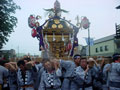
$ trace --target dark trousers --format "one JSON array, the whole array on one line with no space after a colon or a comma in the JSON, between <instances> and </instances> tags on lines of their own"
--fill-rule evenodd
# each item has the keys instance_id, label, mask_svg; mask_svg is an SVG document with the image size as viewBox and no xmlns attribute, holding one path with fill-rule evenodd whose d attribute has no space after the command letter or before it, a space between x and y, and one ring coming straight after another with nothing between
<instances>
[{"instance_id":1,"label":"dark trousers","mask_svg":"<svg viewBox=\"0 0 120 90\"><path fill-rule=\"evenodd\" d=\"M2 90L3 86L4 85L0 84L0 90Z\"/></svg>"}]
</instances>

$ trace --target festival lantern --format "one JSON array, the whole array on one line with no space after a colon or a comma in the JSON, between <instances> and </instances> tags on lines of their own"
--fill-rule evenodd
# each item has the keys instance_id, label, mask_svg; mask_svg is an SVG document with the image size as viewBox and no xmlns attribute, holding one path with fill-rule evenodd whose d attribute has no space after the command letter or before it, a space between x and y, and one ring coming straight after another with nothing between
<instances>
[{"instance_id":1,"label":"festival lantern","mask_svg":"<svg viewBox=\"0 0 120 90\"><path fill-rule=\"evenodd\" d=\"M37 33L38 32L34 29L32 29L32 33L31 33L33 38L36 37Z\"/></svg>"},{"instance_id":2,"label":"festival lantern","mask_svg":"<svg viewBox=\"0 0 120 90\"><path fill-rule=\"evenodd\" d=\"M87 17L84 17L81 22L81 27L83 27L85 29L89 28L89 24L90 25L88 18L87 20Z\"/></svg>"},{"instance_id":3,"label":"festival lantern","mask_svg":"<svg viewBox=\"0 0 120 90\"><path fill-rule=\"evenodd\" d=\"M30 17L28 19L28 24L30 28L31 28L35 27L36 19L34 15L30 15Z\"/></svg>"}]
</instances>

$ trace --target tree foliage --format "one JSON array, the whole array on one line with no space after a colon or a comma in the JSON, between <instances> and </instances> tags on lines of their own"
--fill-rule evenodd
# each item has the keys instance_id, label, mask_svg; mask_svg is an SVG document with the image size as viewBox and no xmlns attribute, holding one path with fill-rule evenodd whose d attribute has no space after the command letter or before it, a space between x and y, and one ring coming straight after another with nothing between
<instances>
[{"instance_id":1,"label":"tree foliage","mask_svg":"<svg viewBox=\"0 0 120 90\"><path fill-rule=\"evenodd\" d=\"M6 43L8 40L8 38L13 31L14 31L14 27L16 26L17 22L17 18L14 16L13 16L18 8L19 10L20 8L20 6L16 5L17 4L12 1L14 0L0 0L0 50L2 48L5 43L6 45Z\"/></svg>"}]
</instances>

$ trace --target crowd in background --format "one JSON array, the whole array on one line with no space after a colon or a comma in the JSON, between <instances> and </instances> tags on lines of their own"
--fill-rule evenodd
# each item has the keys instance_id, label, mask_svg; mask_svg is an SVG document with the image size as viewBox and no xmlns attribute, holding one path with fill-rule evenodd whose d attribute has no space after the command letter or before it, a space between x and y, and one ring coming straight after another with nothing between
<instances>
[{"instance_id":1,"label":"crowd in background","mask_svg":"<svg viewBox=\"0 0 120 90\"><path fill-rule=\"evenodd\" d=\"M16 62L13 62L4 60L0 60L0 90L120 90L120 54L114 54L112 58L112 63L107 63L106 65L104 57L103 59L102 57L101 64L97 63L95 59L91 57L87 58L82 56L78 54L76 54L75 56L74 54L73 60L65 60L53 58L43 58L41 62L37 62L29 57L25 57L21 59Z\"/></svg>"}]
</instances>

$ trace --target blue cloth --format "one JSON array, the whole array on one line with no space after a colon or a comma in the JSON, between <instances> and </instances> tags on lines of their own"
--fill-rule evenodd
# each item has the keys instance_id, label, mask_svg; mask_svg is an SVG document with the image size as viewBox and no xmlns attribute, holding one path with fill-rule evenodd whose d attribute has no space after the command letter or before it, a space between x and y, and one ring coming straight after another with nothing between
<instances>
[{"instance_id":1,"label":"blue cloth","mask_svg":"<svg viewBox=\"0 0 120 90\"><path fill-rule=\"evenodd\" d=\"M7 69L4 67L0 65L0 84L3 84L3 78L7 78L8 74L8 69Z\"/></svg>"},{"instance_id":2,"label":"blue cloth","mask_svg":"<svg viewBox=\"0 0 120 90\"><path fill-rule=\"evenodd\" d=\"M94 39L93 38L90 38L90 39L89 38L85 38L87 45L89 45L90 42L90 46L94 45ZM88 39L89 39L89 40ZM90 41L89 41L90 40Z\"/></svg>"}]
</instances>

